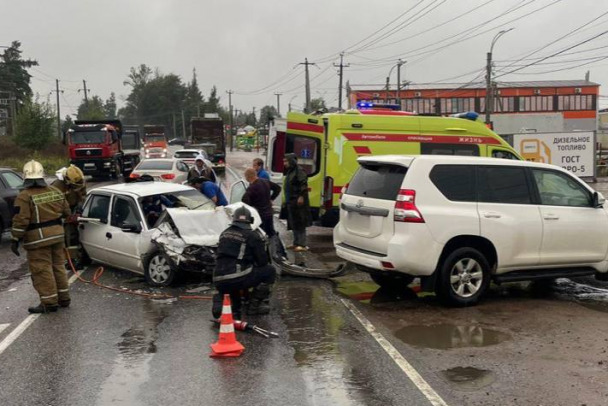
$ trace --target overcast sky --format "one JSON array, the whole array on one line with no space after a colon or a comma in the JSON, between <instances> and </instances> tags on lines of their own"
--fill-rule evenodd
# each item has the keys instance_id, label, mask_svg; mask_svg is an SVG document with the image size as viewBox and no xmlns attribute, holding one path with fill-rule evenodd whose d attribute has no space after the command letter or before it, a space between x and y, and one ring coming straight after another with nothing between
<instances>
[{"instance_id":1,"label":"overcast sky","mask_svg":"<svg viewBox=\"0 0 608 406\"><path fill-rule=\"evenodd\" d=\"M45 98L55 86L55 78L60 79L62 116L74 113L82 97L82 79L86 79L92 94L107 98L113 90L121 103L130 90L123 83L131 67L144 63L165 73L177 73L187 82L191 79L193 67L197 70L199 85L206 97L213 84L217 86L224 106L228 104L227 90L234 89L233 102L235 108L249 110L276 103L276 92L281 93L281 112L286 111L288 101L300 109L304 101L304 66L296 65L306 58L318 66L311 67L312 97L325 97L329 105L337 105L338 78L332 64L339 61L339 53L346 50L345 63L351 63L344 76L352 84L383 83L389 71L401 56L407 63L401 78L417 83L446 81L463 83L483 79L482 71L492 38L501 30L515 28L497 41L494 50L496 81L566 79L583 79L586 71L591 70L591 80L608 86L608 33L540 63L503 76L498 75L536 61L530 58L549 56L602 33L608 29L608 5L605 0L258 0L54 0L1 0L0 45L9 45L14 40L21 41L25 57L36 59L41 66L31 70L33 90ZM587 26L562 39L557 39L590 22ZM396 73L393 69L391 83L396 83ZM608 106L608 99L602 99L601 106ZM579 68L562 70L587 63Z\"/></svg>"}]
</instances>

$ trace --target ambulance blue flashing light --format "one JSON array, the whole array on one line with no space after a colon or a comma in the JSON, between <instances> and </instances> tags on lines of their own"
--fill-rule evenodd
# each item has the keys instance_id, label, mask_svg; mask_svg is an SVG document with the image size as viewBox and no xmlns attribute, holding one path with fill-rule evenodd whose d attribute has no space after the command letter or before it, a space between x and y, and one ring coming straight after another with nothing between
<instances>
[{"instance_id":1,"label":"ambulance blue flashing light","mask_svg":"<svg viewBox=\"0 0 608 406\"><path fill-rule=\"evenodd\" d=\"M477 121L479 114L475 112L470 111L470 112L457 113L452 115L452 117L467 119L473 121Z\"/></svg>"},{"instance_id":2,"label":"ambulance blue flashing light","mask_svg":"<svg viewBox=\"0 0 608 406\"><path fill-rule=\"evenodd\" d=\"M397 104L384 104L369 102L358 102L357 105L357 109L385 109L390 110L397 111L401 110L401 107Z\"/></svg>"}]
</instances>

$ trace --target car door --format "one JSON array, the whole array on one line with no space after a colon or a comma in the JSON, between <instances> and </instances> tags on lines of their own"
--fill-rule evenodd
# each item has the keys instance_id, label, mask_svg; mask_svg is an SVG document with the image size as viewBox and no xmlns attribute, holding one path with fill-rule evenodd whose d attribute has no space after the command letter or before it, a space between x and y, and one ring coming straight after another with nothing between
<instances>
[{"instance_id":1,"label":"car door","mask_svg":"<svg viewBox=\"0 0 608 406\"><path fill-rule=\"evenodd\" d=\"M541 216L538 207L534 202L531 186L524 166L508 166L477 166L477 188L478 210L481 235L490 241L497 251L498 263L498 268L503 270L522 268L538 265L540 258L540 251L543 232Z\"/></svg>"},{"instance_id":2,"label":"car door","mask_svg":"<svg viewBox=\"0 0 608 406\"><path fill-rule=\"evenodd\" d=\"M177 171L176 174L176 178L174 182L175 183L181 184L187 180L187 176L189 169L187 165L182 161L177 161L175 165Z\"/></svg>"},{"instance_id":3,"label":"car door","mask_svg":"<svg viewBox=\"0 0 608 406\"><path fill-rule=\"evenodd\" d=\"M109 228L108 220L111 196L108 194L103 194L91 193L87 199L83 208L83 214L81 219L79 219L79 234L80 242L91 259L103 263L107 263L106 254L106 234Z\"/></svg>"},{"instance_id":4,"label":"car door","mask_svg":"<svg viewBox=\"0 0 608 406\"><path fill-rule=\"evenodd\" d=\"M8 170L0 171L0 216L2 221L0 224L0 228L3 226L7 228L10 226L12 219L14 202L16 197L20 191L23 184L22 178L15 172Z\"/></svg>"},{"instance_id":5,"label":"car door","mask_svg":"<svg viewBox=\"0 0 608 406\"><path fill-rule=\"evenodd\" d=\"M138 272L142 271L140 247L141 233L143 229L142 215L139 211L139 206L131 197L118 195L114 195L110 216L110 224L104 236L105 238L106 260L108 264L117 268ZM131 231L125 231L131 226Z\"/></svg>"},{"instance_id":6,"label":"car door","mask_svg":"<svg viewBox=\"0 0 608 406\"><path fill-rule=\"evenodd\" d=\"M548 169L531 169L533 179L540 198L540 211L544 227L540 258L542 265L575 264L599 262L605 259L608 248L608 217L604 209L593 207L593 194L573 176L564 172Z\"/></svg>"},{"instance_id":7,"label":"car door","mask_svg":"<svg viewBox=\"0 0 608 406\"><path fill-rule=\"evenodd\" d=\"M245 181L241 180L236 182L231 186L229 202L231 204L239 202L241 202L247 188Z\"/></svg>"}]
</instances>

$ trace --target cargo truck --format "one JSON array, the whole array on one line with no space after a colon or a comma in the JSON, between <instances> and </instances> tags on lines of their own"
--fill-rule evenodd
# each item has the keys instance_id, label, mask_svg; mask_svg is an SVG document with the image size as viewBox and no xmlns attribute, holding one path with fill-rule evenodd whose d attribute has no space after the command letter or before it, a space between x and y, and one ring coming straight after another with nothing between
<instances>
[{"instance_id":1,"label":"cargo truck","mask_svg":"<svg viewBox=\"0 0 608 406\"><path fill-rule=\"evenodd\" d=\"M205 115L205 118L191 118L191 127L190 148L204 149L208 153L208 158L213 164L213 169L217 172L221 172L225 171L226 148L225 144L224 127L222 119L217 115Z\"/></svg>"},{"instance_id":2,"label":"cargo truck","mask_svg":"<svg viewBox=\"0 0 608 406\"><path fill-rule=\"evenodd\" d=\"M165 131L165 125L144 125L144 158L166 158L168 150L168 143Z\"/></svg>"},{"instance_id":3,"label":"cargo truck","mask_svg":"<svg viewBox=\"0 0 608 406\"><path fill-rule=\"evenodd\" d=\"M67 146L71 164L78 166L85 175L96 176L109 176L115 179L120 175L134 168L140 157L140 150L125 150L122 143L123 133L123 126L119 120L77 120L71 128L65 134L64 142Z\"/></svg>"}]
</instances>

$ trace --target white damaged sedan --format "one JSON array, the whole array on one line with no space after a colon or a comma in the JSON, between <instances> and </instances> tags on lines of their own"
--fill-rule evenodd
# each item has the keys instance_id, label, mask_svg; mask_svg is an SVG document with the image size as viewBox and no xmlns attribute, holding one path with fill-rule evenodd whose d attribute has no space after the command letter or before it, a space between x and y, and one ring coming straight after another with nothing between
<instances>
[{"instance_id":1,"label":"white damaged sedan","mask_svg":"<svg viewBox=\"0 0 608 406\"><path fill-rule=\"evenodd\" d=\"M148 181L104 186L89 191L79 223L80 241L88 259L103 264L144 275L147 282L153 286L169 286L180 272L196 272L211 275L215 264L215 252L221 232L229 226L233 209L244 204L238 203L224 207L216 207L214 203L197 190L188 186L169 183ZM262 223L256 210L248 206L254 216L254 229Z\"/></svg>"}]
</instances>

